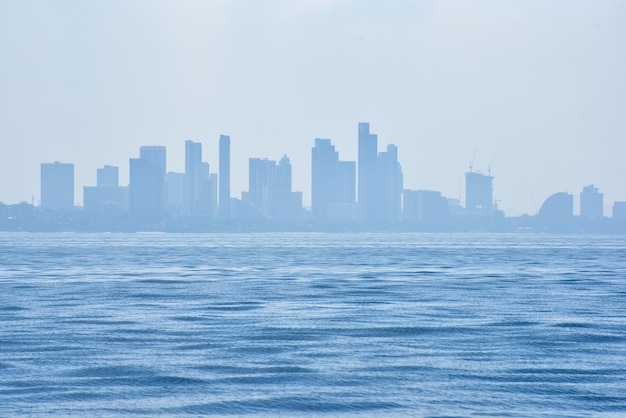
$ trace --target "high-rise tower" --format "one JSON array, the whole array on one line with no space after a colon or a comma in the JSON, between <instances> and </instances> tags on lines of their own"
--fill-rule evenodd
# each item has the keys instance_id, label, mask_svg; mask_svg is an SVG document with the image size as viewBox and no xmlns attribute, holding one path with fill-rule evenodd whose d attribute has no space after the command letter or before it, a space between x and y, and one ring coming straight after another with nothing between
<instances>
[{"instance_id":1,"label":"high-rise tower","mask_svg":"<svg viewBox=\"0 0 626 418\"><path fill-rule=\"evenodd\" d=\"M330 213L336 213L338 208L345 205L349 205L353 208L355 201L356 170L355 163L347 161L339 161L339 155L330 139L325 139L315 138L315 145L312 149L312 171L311 175L312 183L311 193L312 213L318 219L329 219L329 209L332 205L335 210Z\"/></svg>"},{"instance_id":2,"label":"high-rise tower","mask_svg":"<svg viewBox=\"0 0 626 418\"><path fill-rule=\"evenodd\" d=\"M224 220L230 219L230 137L226 135L220 135L219 144L219 176L218 180L219 182L219 219Z\"/></svg>"},{"instance_id":3,"label":"high-rise tower","mask_svg":"<svg viewBox=\"0 0 626 418\"><path fill-rule=\"evenodd\" d=\"M163 146L142 146L140 149L140 158L130 158L130 168L129 197L129 208L132 216L136 219L144 221L157 221L163 217L165 204L166 148Z\"/></svg>"},{"instance_id":4,"label":"high-rise tower","mask_svg":"<svg viewBox=\"0 0 626 418\"><path fill-rule=\"evenodd\" d=\"M63 210L71 210L74 206L74 164L61 163L57 161L53 163L41 163L41 208L45 210L52 210L56 211Z\"/></svg>"},{"instance_id":5,"label":"high-rise tower","mask_svg":"<svg viewBox=\"0 0 626 418\"><path fill-rule=\"evenodd\" d=\"M466 185L466 209L473 212L487 212L495 210L493 198L493 176L481 174L481 173L470 171L465 173Z\"/></svg>"},{"instance_id":6,"label":"high-rise tower","mask_svg":"<svg viewBox=\"0 0 626 418\"><path fill-rule=\"evenodd\" d=\"M603 193L600 193L598 188L593 185L585 186L580 194L580 217L588 219L598 219L603 217Z\"/></svg>"},{"instance_id":7,"label":"high-rise tower","mask_svg":"<svg viewBox=\"0 0 626 418\"><path fill-rule=\"evenodd\" d=\"M203 186L202 144L186 139L185 144L185 171L184 204L184 211L188 214L197 214L200 206L200 192Z\"/></svg>"},{"instance_id":8,"label":"high-rise tower","mask_svg":"<svg viewBox=\"0 0 626 418\"><path fill-rule=\"evenodd\" d=\"M369 123L358 123L358 196L359 214L362 221L370 221L375 218L376 192L377 135L370 133Z\"/></svg>"}]
</instances>

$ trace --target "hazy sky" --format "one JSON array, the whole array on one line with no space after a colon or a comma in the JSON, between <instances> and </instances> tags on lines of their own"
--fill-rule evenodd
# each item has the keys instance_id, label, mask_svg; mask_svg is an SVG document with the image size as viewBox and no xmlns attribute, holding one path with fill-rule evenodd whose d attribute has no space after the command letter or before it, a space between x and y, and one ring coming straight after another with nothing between
<instances>
[{"instance_id":1,"label":"hazy sky","mask_svg":"<svg viewBox=\"0 0 626 418\"><path fill-rule=\"evenodd\" d=\"M76 201L82 204L82 185L96 185L96 169L106 164L119 165L122 185L128 182L128 158L137 157L140 145L166 145L168 171L184 171L184 140L202 141L204 158L218 172L218 134L231 135L232 195L247 189L248 157L291 158L295 190L303 190L305 203L310 202L310 153L315 137L331 138L343 160L357 160L357 122L369 121L382 149L390 142L398 146L406 188L440 190L445 196L464 199L464 174L476 149L474 168L494 174L494 194L508 214L533 213L550 194L564 190L574 194L576 202L583 186L593 183L604 193L606 216L614 200L626 200L626 0L553 0L393 1L335 0L315 1L282 0L164 1L151 0L63 1L0 0L0 202L39 201L40 162L75 162Z\"/></svg>"}]
</instances>

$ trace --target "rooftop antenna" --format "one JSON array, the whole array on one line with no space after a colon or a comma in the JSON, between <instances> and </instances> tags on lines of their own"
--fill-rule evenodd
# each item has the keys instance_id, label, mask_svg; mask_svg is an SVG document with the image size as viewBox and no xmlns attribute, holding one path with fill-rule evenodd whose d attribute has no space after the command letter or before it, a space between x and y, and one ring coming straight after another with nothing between
<instances>
[{"instance_id":1,"label":"rooftop antenna","mask_svg":"<svg viewBox=\"0 0 626 418\"><path fill-rule=\"evenodd\" d=\"M491 168L495 159L495 156L494 156L491 161L489 165L488 166L488 176L491 176Z\"/></svg>"},{"instance_id":2,"label":"rooftop antenna","mask_svg":"<svg viewBox=\"0 0 626 418\"><path fill-rule=\"evenodd\" d=\"M469 169L470 173L473 172L473 165L475 158L476 153L476 149L475 147L472 158L469 164Z\"/></svg>"}]
</instances>

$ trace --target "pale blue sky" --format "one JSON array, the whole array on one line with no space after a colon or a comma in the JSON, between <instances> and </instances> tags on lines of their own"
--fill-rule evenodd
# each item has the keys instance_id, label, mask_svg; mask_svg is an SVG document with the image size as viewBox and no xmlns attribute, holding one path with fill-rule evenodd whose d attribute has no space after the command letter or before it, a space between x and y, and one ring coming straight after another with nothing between
<instances>
[{"instance_id":1,"label":"pale blue sky","mask_svg":"<svg viewBox=\"0 0 626 418\"><path fill-rule=\"evenodd\" d=\"M58 1L0 0L0 200L9 203L39 198L39 163L57 160L76 163L76 200L82 203L82 185L95 185L96 169L106 164L119 165L122 184L128 183L128 158L137 156L140 145L167 145L169 171L184 171L184 139L203 143L204 158L216 173L219 134L231 134L233 197L247 188L247 158L289 156L293 165L294 189L304 191L305 202L310 202L310 150L315 137L331 137L343 160L357 159L357 122L369 121L382 149L388 142L397 144L407 188L439 190L449 197L463 197L464 174L476 148L475 168L486 171L493 159L494 194L508 214L533 213L550 194L563 190L578 196L583 186L593 183L605 194L605 214L609 215L612 202L626 198L626 1L593 0L513 1L365 1L361 0L185 1Z\"/></svg>"}]
</instances>

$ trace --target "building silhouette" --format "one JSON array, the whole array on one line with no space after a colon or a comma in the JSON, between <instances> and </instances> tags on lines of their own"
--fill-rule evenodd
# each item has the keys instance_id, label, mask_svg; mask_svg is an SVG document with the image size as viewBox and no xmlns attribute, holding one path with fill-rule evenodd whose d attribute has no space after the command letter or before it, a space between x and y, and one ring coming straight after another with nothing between
<instances>
[{"instance_id":1,"label":"building silhouette","mask_svg":"<svg viewBox=\"0 0 626 418\"><path fill-rule=\"evenodd\" d=\"M41 170L40 184L41 190L41 208L44 210L59 211L72 210L74 207L74 164L66 163L61 163L57 161L53 163L41 163Z\"/></svg>"},{"instance_id":2,"label":"building silhouette","mask_svg":"<svg viewBox=\"0 0 626 418\"><path fill-rule=\"evenodd\" d=\"M564 227L569 225L573 218L573 195L565 192L560 192L552 195L547 198L542 205L536 218L540 221L541 226L554 227Z\"/></svg>"},{"instance_id":3,"label":"building silhouette","mask_svg":"<svg viewBox=\"0 0 626 418\"><path fill-rule=\"evenodd\" d=\"M319 220L353 220L355 216L356 174L356 162L340 161L338 153L330 139L324 139L316 138L314 147L312 148L311 183L311 210L314 217Z\"/></svg>"},{"instance_id":4,"label":"building silhouette","mask_svg":"<svg viewBox=\"0 0 626 418\"><path fill-rule=\"evenodd\" d=\"M405 189L403 193L403 219L406 223L419 225L427 229L441 229L445 227L450 217L450 209L448 199L442 196L440 192L427 190L409 190Z\"/></svg>"},{"instance_id":5,"label":"building silhouette","mask_svg":"<svg viewBox=\"0 0 626 418\"><path fill-rule=\"evenodd\" d=\"M617 201L613 203L612 212L612 216L613 220L626 221L626 201Z\"/></svg>"},{"instance_id":6,"label":"building silhouette","mask_svg":"<svg viewBox=\"0 0 626 418\"><path fill-rule=\"evenodd\" d=\"M388 145L386 151L378 153L377 135L370 133L369 123L359 123L358 128L358 199L359 219L366 223L379 223L396 222L401 219L401 204L403 184L402 170L397 158L398 154L397 147L392 144Z\"/></svg>"},{"instance_id":7,"label":"building silhouette","mask_svg":"<svg viewBox=\"0 0 626 418\"><path fill-rule=\"evenodd\" d=\"M130 158L129 207L131 216L137 221L152 222L161 220L164 217L166 196L165 191L166 167L166 148L163 146L142 146L140 149L140 158Z\"/></svg>"},{"instance_id":8,"label":"building silhouette","mask_svg":"<svg viewBox=\"0 0 626 418\"><path fill-rule=\"evenodd\" d=\"M101 168L97 169L97 187L119 187L119 167L115 166L106 165Z\"/></svg>"},{"instance_id":9,"label":"building silhouette","mask_svg":"<svg viewBox=\"0 0 626 418\"><path fill-rule=\"evenodd\" d=\"M94 216L107 218L120 217L128 210L128 188L119 186L119 168L115 166L105 165L104 167L97 169L97 187L85 186L83 189L83 206L86 213Z\"/></svg>"},{"instance_id":10,"label":"building silhouette","mask_svg":"<svg viewBox=\"0 0 626 418\"><path fill-rule=\"evenodd\" d=\"M201 192L203 187L204 175L204 168L202 161L202 144L189 140L185 140L185 174L184 201L184 213L190 215L198 215L201 211L202 199Z\"/></svg>"},{"instance_id":11,"label":"building silhouette","mask_svg":"<svg viewBox=\"0 0 626 418\"><path fill-rule=\"evenodd\" d=\"M390 144L385 152L378 153L377 161L375 198L375 220L379 222L396 222L400 221L402 213L401 213L403 182L403 176L401 167L398 161L398 153L396 145Z\"/></svg>"},{"instance_id":12,"label":"building silhouette","mask_svg":"<svg viewBox=\"0 0 626 418\"><path fill-rule=\"evenodd\" d=\"M289 159L286 155L281 158L276 167L274 178L270 180L269 189L269 215L271 219L282 221L290 220L299 217L299 212L302 206L302 196L301 192L292 192L292 167Z\"/></svg>"},{"instance_id":13,"label":"building silhouette","mask_svg":"<svg viewBox=\"0 0 626 418\"><path fill-rule=\"evenodd\" d=\"M377 135L370 133L370 128L369 123L358 123L358 208L360 221L372 221L376 219L376 204L377 152Z\"/></svg>"},{"instance_id":14,"label":"building silhouette","mask_svg":"<svg viewBox=\"0 0 626 418\"><path fill-rule=\"evenodd\" d=\"M245 209L240 209L238 215L249 220L256 219L289 220L299 217L302 209L302 192L292 192L292 168L288 158L284 155L278 164L274 160L255 158L249 158L249 191L242 193L242 203Z\"/></svg>"},{"instance_id":15,"label":"building silhouette","mask_svg":"<svg viewBox=\"0 0 626 418\"><path fill-rule=\"evenodd\" d=\"M220 135L219 144L219 219L224 220L229 220L231 216L230 209L230 200L231 202L230 193L230 137L226 135Z\"/></svg>"},{"instance_id":16,"label":"building silhouette","mask_svg":"<svg viewBox=\"0 0 626 418\"><path fill-rule=\"evenodd\" d=\"M493 176L489 175L485 175L477 172L470 171L465 173L466 187L466 209L470 212L474 213L479 212L483 213L495 210L493 195Z\"/></svg>"},{"instance_id":17,"label":"building silhouette","mask_svg":"<svg viewBox=\"0 0 626 418\"><path fill-rule=\"evenodd\" d=\"M592 185L584 186L580 196L580 217L587 219L599 219L603 217L603 194L598 191L600 190Z\"/></svg>"},{"instance_id":18,"label":"building silhouette","mask_svg":"<svg viewBox=\"0 0 626 418\"><path fill-rule=\"evenodd\" d=\"M168 172L166 176L166 207L169 214L174 217L177 217L185 214L186 200L185 201L186 193L186 177L185 173L172 172Z\"/></svg>"},{"instance_id":19,"label":"building silhouette","mask_svg":"<svg viewBox=\"0 0 626 418\"><path fill-rule=\"evenodd\" d=\"M268 159L249 158L249 188L248 192L243 194L243 200L249 203L250 206L259 212L263 217L269 217L269 193L270 181L274 178L276 170L276 162Z\"/></svg>"}]
</instances>

